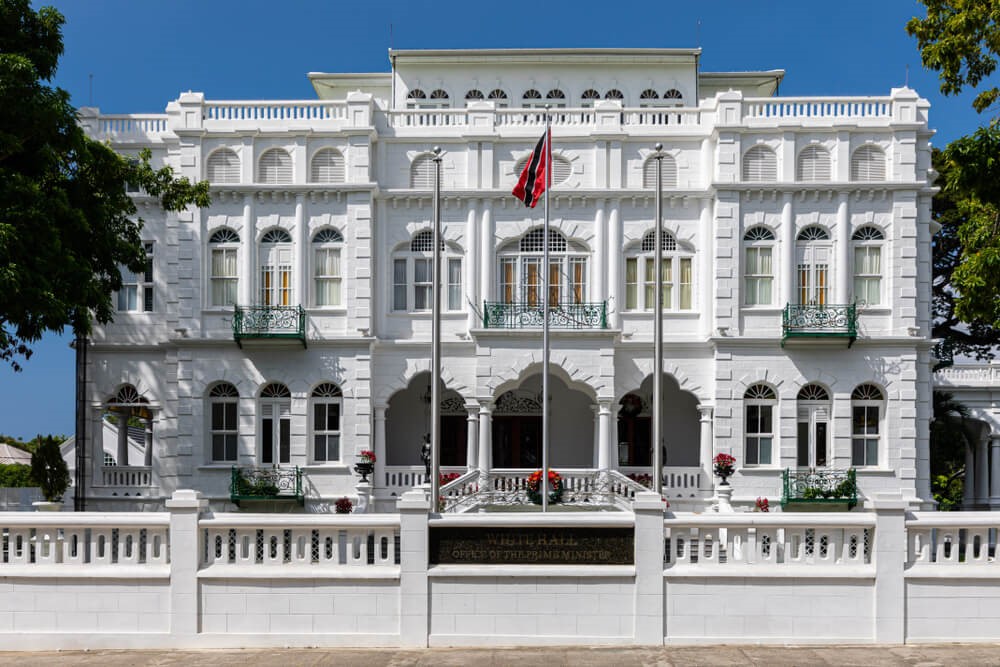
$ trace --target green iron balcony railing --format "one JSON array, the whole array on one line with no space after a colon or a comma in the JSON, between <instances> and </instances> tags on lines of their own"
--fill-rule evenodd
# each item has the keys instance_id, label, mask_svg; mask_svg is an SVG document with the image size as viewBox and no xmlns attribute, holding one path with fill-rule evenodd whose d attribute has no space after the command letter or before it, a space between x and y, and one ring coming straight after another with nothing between
<instances>
[{"instance_id":1,"label":"green iron balcony railing","mask_svg":"<svg viewBox=\"0 0 1000 667\"><path fill-rule=\"evenodd\" d=\"M849 348L857 338L857 309L856 304L841 305L787 304L783 311L783 332L782 347L789 338L836 338L847 339Z\"/></svg>"},{"instance_id":2,"label":"green iron balcony railing","mask_svg":"<svg viewBox=\"0 0 1000 667\"><path fill-rule=\"evenodd\" d=\"M279 467L265 468L242 468L232 467L230 491L232 502L239 507L241 501L280 500L296 501L299 505L304 505L304 497L302 489L302 473L298 466L283 468Z\"/></svg>"},{"instance_id":3,"label":"green iron balcony railing","mask_svg":"<svg viewBox=\"0 0 1000 667\"><path fill-rule=\"evenodd\" d=\"M483 328L516 329L542 327L546 311L550 328L568 329L607 329L607 302L583 303L562 302L550 304L546 310L541 304L490 302L484 302L483 319Z\"/></svg>"},{"instance_id":4,"label":"green iron balcony railing","mask_svg":"<svg viewBox=\"0 0 1000 667\"><path fill-rule=\"evenodd\" d=\"M233 337L241 348L243 339L297 339L306 347L305 325L306 321L305 310L300 306L242 306L236 305L233 320Z\"/></svg>"},{"instance_id":5,"label":"green iron balcony railing","mask_svg":"<svg viewBox=\"0 0 1000 667\"><path fill-rule=\"evenodd\" d=\"M856 476L856 469L844 470L819 470L815 469L803 470L784 469L783 474L783 491L781 503L783 508L800 504L807 508L812 505L846 504L848 510L857 505L858 499Z\"/></svg>"}]
</instances>

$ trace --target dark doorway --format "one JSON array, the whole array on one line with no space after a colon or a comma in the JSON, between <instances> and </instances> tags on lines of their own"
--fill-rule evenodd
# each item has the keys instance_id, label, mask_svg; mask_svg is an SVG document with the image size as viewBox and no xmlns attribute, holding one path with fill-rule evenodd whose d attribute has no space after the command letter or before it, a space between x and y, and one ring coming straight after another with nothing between
<instances>
[{"instance_id":1,"label":"dark doorway","mask_svg":"<svg viewBox=\"0 0 1000 667\"><path fill-rule=\"evenodd\" d=\"M493 468L538 468L541 464L542 416L517 415L519 416L498 416L493 418Z\"/></svg>"}]
</instances>

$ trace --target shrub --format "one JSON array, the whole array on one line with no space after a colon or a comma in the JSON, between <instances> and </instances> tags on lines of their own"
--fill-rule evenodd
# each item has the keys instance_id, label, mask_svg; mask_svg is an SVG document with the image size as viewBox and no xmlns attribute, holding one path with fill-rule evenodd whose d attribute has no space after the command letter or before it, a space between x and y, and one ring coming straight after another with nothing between
<instances>
[{"instance_id":1,"label":"shrub","mask_svg":"<svg viewBox=\"0 0 1000 667\"><path fill-rule=\"evenodd\" d=\"M0 464L0 488L16 488L33 487L35 484L31 476L31 469L30 465L22 464Z\"/></svg>"},{"instance_id":2,"label":"shrub","mask_svg":"<svg viewBox=\"0 0 1000 667\"><path fill-rule=\"evenodd\" d=\"M58 439L51 436L39 437L39 446L32 455L31 464L31 475L34 481L40 488L45 499L50 502L56 502L61 500L70 483L70 477L67 464L62 457Z\"/></svg>"}]
</instances>

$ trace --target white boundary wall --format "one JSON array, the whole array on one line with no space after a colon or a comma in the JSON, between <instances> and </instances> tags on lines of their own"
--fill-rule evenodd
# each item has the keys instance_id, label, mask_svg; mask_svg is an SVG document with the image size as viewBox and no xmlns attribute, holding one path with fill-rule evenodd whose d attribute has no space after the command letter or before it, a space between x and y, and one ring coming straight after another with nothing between
<instances>
[{"instance_id":1,"label":"white boundary wall","mask_svg":"<svg viewBox=\"0 0 1000 667\"><path fill-rule=\"evenodd\" d=\"M321 515L210 514L196 491L178 491L164 513L0 513L0 650L119 647L368 646L721 643L894 643L936 641L1000 641L1000 563L994 554L1000 518L996 513L907 513L901 500L876 501L874 512L798 514L665 514L662 502L655 494L641 494L632 513L598 513L430 515L426 493L418 490L403 495L397 515ZM634 565L580 566L428 565L428 534L434 526L635 526Z\"/></svg>"}]
</instances>

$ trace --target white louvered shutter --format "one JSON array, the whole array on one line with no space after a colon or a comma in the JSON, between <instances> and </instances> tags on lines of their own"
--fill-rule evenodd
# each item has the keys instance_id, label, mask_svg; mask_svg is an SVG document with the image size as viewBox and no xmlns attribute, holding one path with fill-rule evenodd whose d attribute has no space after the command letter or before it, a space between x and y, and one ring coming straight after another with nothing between
<instances>
[{"instance_id":1,"label":"white louvered shutter","mask_svg":"<svg viewBox=\"0 0 1000 667\"><path fill-rule=\"evenodd\" d=\"M875 146L868 145L857 149L851 157L851 181L884 181L886 177L885 155L882 150Z\"/></svg>"},{"instance_id":2,"label":"white louvered shutter","mask_svg":"<svg viewBox=\"0 0 1000 667\"><path fill-rule=\"evenodd\" d=\"M310 182L317 183L341 183L345 182L345 161L343 155L334 149L324 149L317 152L312 161L310 173Z\"/></svg>"},{"instance_id":3,"label":"white louvered shutter","mask_svg":"<svg viewBox=\"0 0 1000 667\"><path fill-rule=\"evenodd\" d=\"M802 151L799 156L797 174L797 180L806 182L829 181L831 173L830 157L828 152L820 146L809 146Z\"/></svg>"},{"instance_id":4,"label":"white louvered shutter","mask_svg":"<svg viewBox=\"0 0 1000 667\"><path fill-rule=\"evenodd\" d=\"M676 187L677 183L677 165L675 159L671 156L664 156L662 160L662 183L663 187ZM644 163L643 178L643 188L656 190L656 159L650 158Z\"/></svg>"},{"instance_id":5,"label":"white louvered shutter","mask_svg":"<svg viewBox=\"0 0 1000 667\"><path fill-rule=\"evenodd\" d=\"M775 182L777 178L776 154L768 148L763 146L756 146L747 151L743 158L742 172L744 181L751 182Z\"/></svg>"},{"instance_id":6,"label":"white louvered shutter","mask_svg":"<svg viewBox=\"0 0 1000 667\"><path fill-rule=\"evenodd\" d=\"M227 184L239 183L240 179L240 163L239 158L234 151L226 149L222 149L213 153L208 159L206 166L206 178L210 183Z\"/></svg>"},{"instance_id":7,"label":"white louvered shutter","mask_svg":"<svg viewBox=\"0 0 1000 667\"><path fill-rule=\"evenodd\" d=\"M292 162L290 154L286 151L282 149L272 149L265 152L260 158L259 165L258 182L266 184L288 184L292 182Z\"/></svg>"},{"instance_id":8,"label":"white louvered shutter","mask_svg":"<svg viewBox=\"0 0 1000 667\"><path fill-rule=\"evenodd\" d=\"M424 189L429 190L434 187L434 164L432 160L429 156L420 156L414 160L411 166L410 177L410 187L416 189Z\"/></svg>"}]
</instances>

